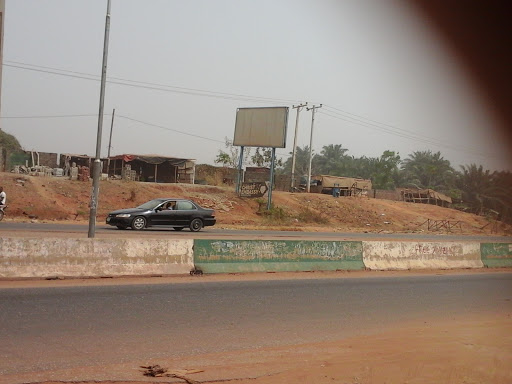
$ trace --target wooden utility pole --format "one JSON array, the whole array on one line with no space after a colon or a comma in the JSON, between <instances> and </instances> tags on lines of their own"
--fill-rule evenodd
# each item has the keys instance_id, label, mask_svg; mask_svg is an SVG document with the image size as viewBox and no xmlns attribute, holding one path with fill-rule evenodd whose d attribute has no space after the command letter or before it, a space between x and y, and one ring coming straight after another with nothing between
<instances>
[{"instance_id":1,"label":"wooden utility pole","mask_svg":"<svg viewBox=\"0 0 512 384\"><path fill-rule=\"evenodd\" d=\"M295 184L296 180L295 173L296 155L297 141L298 130L299 114L303 107L307 106L307 102L304 104L300 104L291 108L296 109L297 109L295 128L295 132L293 149L292 158L291 181L291 191L293 192L295 189Z\"/></svg>"},{"instance_id":2,"label":"wooden utility pole","mask_svg":"<svg viewBox=\"0 0 512 384\"><path fill-rule=\"evenodd\" d=\"M307 191L309 194L310 190L311 178L312 158L313 154L312 150L313 140L313 135L314 121L315 113L316 109L321 108L323 104L321 104L318 106L313 105L311 108L307 108L307 111L312 110L312 114L311 131L310 136L309 157L308 177L307 184Z\"/></svg>"}]
</instances>

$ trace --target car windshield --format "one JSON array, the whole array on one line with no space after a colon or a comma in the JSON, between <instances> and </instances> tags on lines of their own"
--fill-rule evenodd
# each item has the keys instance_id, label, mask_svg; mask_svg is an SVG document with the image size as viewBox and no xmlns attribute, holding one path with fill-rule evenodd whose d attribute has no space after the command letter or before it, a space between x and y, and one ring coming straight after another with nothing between
<instances>
[{"instance_id":1,"label":"car windshield","mask_svg":"<svg viewBox=\"0 0 512 384\"><path fill-rule=\"evenodd\" d=\"M149 210L154 209L163 202L160 200L151 200L137 207L139 209L146 209L144 210L151 209Z\"/></svg>"}]
</instances>

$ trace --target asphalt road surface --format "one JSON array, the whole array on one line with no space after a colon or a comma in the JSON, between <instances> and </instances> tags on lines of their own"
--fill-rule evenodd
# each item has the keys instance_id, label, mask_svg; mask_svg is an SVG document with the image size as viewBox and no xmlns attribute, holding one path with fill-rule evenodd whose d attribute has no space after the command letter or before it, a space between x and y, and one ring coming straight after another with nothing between
<instances>
[{"instance_id":1,"label":"asphalt road surface","mask_svg":"<svg viewBox=\"0 0 512 384\"><path fill-rule=\"evenodd\" d=\"M197 282L173 284L53 287L39 288L0 288L0 375L127 362L271 346L279 346L339 339L352 336L371 334L386 326L399 326L402 322L445 319L455 316L508 313L512 310L512 273L484 273L476 274L350 278L209 282L198 277Z\"/></svg>"},{"instance_id":2,"label":"asphalt road surface","mask_svg":"<svg viewBox=\"0 0 512 384\"><path fill-rule=\"evenodd\" d=\"M208 227L199 232L191 232L186 229L180 232L175 231L169 227L149 228L142 231L126 230L120 230L111 226L98 224L95 232L98 237L109 237L113 238L126 237L156 237L191 238L206 239L210 238L269 239L290 239L305 240L310 239L333 240L406 240L429 241L466 241L499 242L512 242L512 237L468 235L460 235L455 232L451 235L407 233L395 233L391 234L371 233L312 232L256 230L239 230L223 229L216 227ZM87 237L88 231L88 224L63 224L7 222L0 222L0 233L9 236L22 236L26 237L31 235L60 236L72 235L78 237Z\"/></svg>"}]
</instances>

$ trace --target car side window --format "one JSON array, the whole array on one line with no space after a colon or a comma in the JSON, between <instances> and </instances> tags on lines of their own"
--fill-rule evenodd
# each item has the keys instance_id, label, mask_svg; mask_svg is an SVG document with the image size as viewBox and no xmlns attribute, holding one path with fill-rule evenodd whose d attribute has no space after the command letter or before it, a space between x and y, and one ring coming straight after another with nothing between
<instances>
[{"instance_id":1,"label":"car side window","mask_svg":"<svg viewBox=\"0 0 512 384\"><path fill-rule=\"evenodd\" d=\"M191 210L195 209L194 205L190 202L186 201L178 201L177 204L177 210Z\"/></svg>"}]
</instances>

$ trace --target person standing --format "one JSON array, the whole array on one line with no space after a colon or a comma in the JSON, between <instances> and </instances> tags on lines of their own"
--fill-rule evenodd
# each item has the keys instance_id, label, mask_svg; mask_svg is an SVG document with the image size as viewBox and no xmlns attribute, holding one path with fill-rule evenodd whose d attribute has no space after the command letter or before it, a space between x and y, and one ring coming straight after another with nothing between
<instances>
[{"instance_id":1,"label":"person standing","mask_svg":"<svg viewBox=\"0 0 512 384\"><path fill-rule=\"evenodd\" d=\"M6 205L6 193L4 191L2 186L0 186L0 206Z\"/></svg>"}]
</instances>

